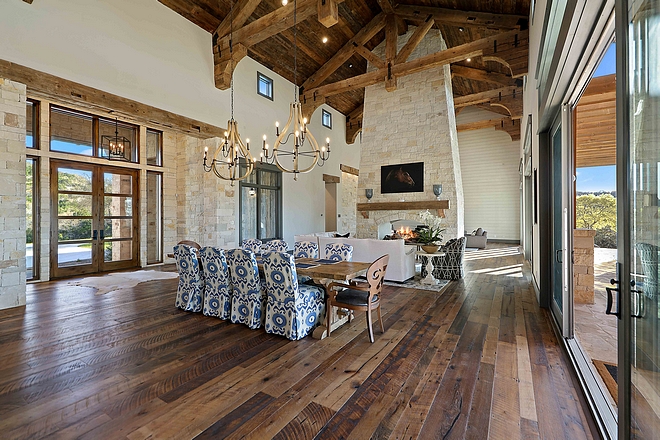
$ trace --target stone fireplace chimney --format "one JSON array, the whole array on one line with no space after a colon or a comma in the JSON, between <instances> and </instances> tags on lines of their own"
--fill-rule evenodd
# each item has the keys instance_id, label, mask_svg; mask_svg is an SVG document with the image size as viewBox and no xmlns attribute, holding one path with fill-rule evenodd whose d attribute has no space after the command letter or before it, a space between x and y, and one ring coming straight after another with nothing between
<instances>
[{"instance_id":1,"label":"stone fireplace chimney","mask_svg":"<svg viewBox=\"0 0 660 440\"><path fill-rule=\"evenodd\" d=\"M433 184L442 184L441 200L449 200L450 209L445 210L446 230L443 235L445 240L464 235L464 202L450 71L449 64L397 78L397 89L387 93L384 82L365 88L360 168L357 203L366 203L365 189L374 189L371 202L428 201L436 200L433 190ZM424 191L387 194L381 194L381 166L424 162ZM364 238L377 238L379 225L397 219L416 220L420 210L369 211L369 218L357 215L357 236ZM408 61L446 49L446 44L439 30L431 29L410 56ZM414 26L408 33L398 38L398 51L414 33ZM372 52L384 59L384 42ZM374 70L370 64L367 71Z\"/></svg>"}]
</instances>

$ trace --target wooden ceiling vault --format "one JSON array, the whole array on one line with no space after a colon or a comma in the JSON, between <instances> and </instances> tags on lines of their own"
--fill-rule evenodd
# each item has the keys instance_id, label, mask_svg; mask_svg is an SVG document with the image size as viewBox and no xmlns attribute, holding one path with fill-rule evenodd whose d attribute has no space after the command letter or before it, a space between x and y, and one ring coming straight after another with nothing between
<instances>
[{"instance_id":1,"label":"wooden ceiling vault","mask_svg":"<svg viewBox=\"0 0 660 440\"><path fill-rule=\"evenodd\" d=\"M520 120L522 116L522 76L527 74L529 0L405 0L399 3L392 0L296 0L298 64L296 81L300 88L300 97L305 113L310 114L321 104L326 103L347 116L346 142L352 143L361 129L364 87L381 82L391 91L396 89L396 78L438 66L451 63L453 92L456 112L467 106L478 106L501 114L502 118L457 127L460 131L492 126L509 133L513 140L520 139ZM280 0L234 0L232 21L230 17L231 0L158 0L163 4L213 34L213 52L216 88L228 89L231 77L230 30L233 26L232 53L234 67L243 57L248 56L294 83L293 40L293 0L283 6ZM431 28L440 29L449 49L410 61L408 57ZM396 37L408 31L410 25L416 29L407 43L397 52ZM384 40L386 45L384 60L370 52ZM367 60L377 69L367 73Z\"/></svg>"}]
</instances>

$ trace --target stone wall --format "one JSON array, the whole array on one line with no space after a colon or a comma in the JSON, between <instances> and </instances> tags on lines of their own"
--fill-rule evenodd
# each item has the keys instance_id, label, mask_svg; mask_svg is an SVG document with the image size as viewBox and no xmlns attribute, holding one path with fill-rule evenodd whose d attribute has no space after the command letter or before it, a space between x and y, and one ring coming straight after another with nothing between
<instances>
[{"instance_id":1,"label":"stone wall","mask_svg":"<svg viewBox=\"0 0 660 440\"><path fill-rule=\"evenodd\" d=\"M587 229L574 229L574 257L573 272L574 302L577 304L594 304L594 244L595 230Z\"/></svg>"},{"instance_id":2,"label":"stone wall","mask_svg":"<svg viewBox=\"0 0 660 440\"><path fill-rule=\"evenodd\" d=\"M340 211L341 217L338 224L338 231L342 233L350 232L353 237L356 233L356 206L358 182L358 177L353 174L342 172L341 177L341 190Z\"/></svg>"},{"instance_id":3,"label":"stone wall","mask_svg":"<svg viewBox=\"0 0 660 440\"><path fill-rule=\"evenodd\" d=\"M0 241L0 309L25 305L26 301L26 204L25 200L26 188L25 168L26 104L26 86L0 77Z\"/></svg>"},{"instance_id":4,"label":"stone wall","mask_svg":"<svg viewBox=\"0 0 660 440\"><path fill-rule=\"evenodd\" d=\"M462 236L464 231L463 194L450 71L447 65L398 78L397 89L387 93L384 82L367 87L365 93L360 170L357 195L357 202L367 202L364 189L370 188L374 190L373 202L419 201L436 200L432 190L432 184L443 184L442 198L450 201L450 209L446 211L446 224L445 239ZM381 194L381 166L424 161L424 191L413 193ZM420 211L372 211L368 219L357 216L357 237L377 237L377 225L398 219L416 220ZM447 48L439 31L432 29L408 58L412 60ZM414 31L413 27L409 32L398 39L399 51ZM384 42L373 51L381 57L384 52Z\"/></svg>"}]
</instances>

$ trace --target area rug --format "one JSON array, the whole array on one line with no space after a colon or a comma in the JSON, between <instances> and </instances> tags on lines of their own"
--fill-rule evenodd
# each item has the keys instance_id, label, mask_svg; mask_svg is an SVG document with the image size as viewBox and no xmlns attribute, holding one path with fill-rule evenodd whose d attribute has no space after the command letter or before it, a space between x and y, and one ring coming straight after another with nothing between
<instances>
[{"instance_id":1,"label":"area rug","mask_svg":"<svg viewBox=\"0 0 660 440\"><path fill-rule=\"evenodd\" d=\"M602 361L596 360L592 360L593 364L600 375L607 388L614 400L618 404L618 388L617 381L618 369L617 365Z\"/></svg>"},{"instance_id":2,"label":"area rug","mask_svg":"<svg viewBox=\"0 0 660 440\"><path fill-rule=\"evenodd\" d=\"M172 272L148 270L139 270L132 272L121 272L109 273L104 275L85 278L69 282L68 284L77 286L93 288L96 289L96 294L98 295L117 290L135 287L137 284L154 280L178 278L178 272Z\"/></svg>"},{"instance_id":3,"label":"area rug","mask_svg":"<svg viewBox=\"0 0 660 440\"><path fill-rule=\"evenodd\" d=\"M438 285L421 284L421 276L417 275L415 277L401 283L397 282L385 281L384 284L386 285L399 287L406 288L411 288L421 290L425 290L438 292L448 285L449 281L447 280L439 280Z\"/></svg>"}]
</instances>

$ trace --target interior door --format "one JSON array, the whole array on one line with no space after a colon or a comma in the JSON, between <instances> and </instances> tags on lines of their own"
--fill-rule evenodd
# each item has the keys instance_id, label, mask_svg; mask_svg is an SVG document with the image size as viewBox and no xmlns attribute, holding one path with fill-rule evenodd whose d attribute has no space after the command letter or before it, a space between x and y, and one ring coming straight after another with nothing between
<instances>
[{"instance_id":1,"label":"interior door","mask_svg":"<svg viewBox=\"0 0 660 440\"><path fill-rule=\"evenodd\" d=\"M618 287L620 291L617 298L619 317L619 438L656 438L660 429L660 318L658 282L658 266L660 239L660 178L660 43L660 4L656 1L621 1L617 10L617 90L617 152L620 165L617 169L617 192L620 196L617 225L618 235Z\"/></svg>"},{"instance_id":2,"label":"interior door","mask_svg":"<svg viewBox=\"0 0 660 440\"><path fill-rule=\"evenodd\" d=\"M53 277L72 276L124 268L136 267L138 263L138 213L133 208L136 204L137 172L133 170L126 170L98 165L52 160L51 165L51 273Z\"/></svg>"}]
</instances>

